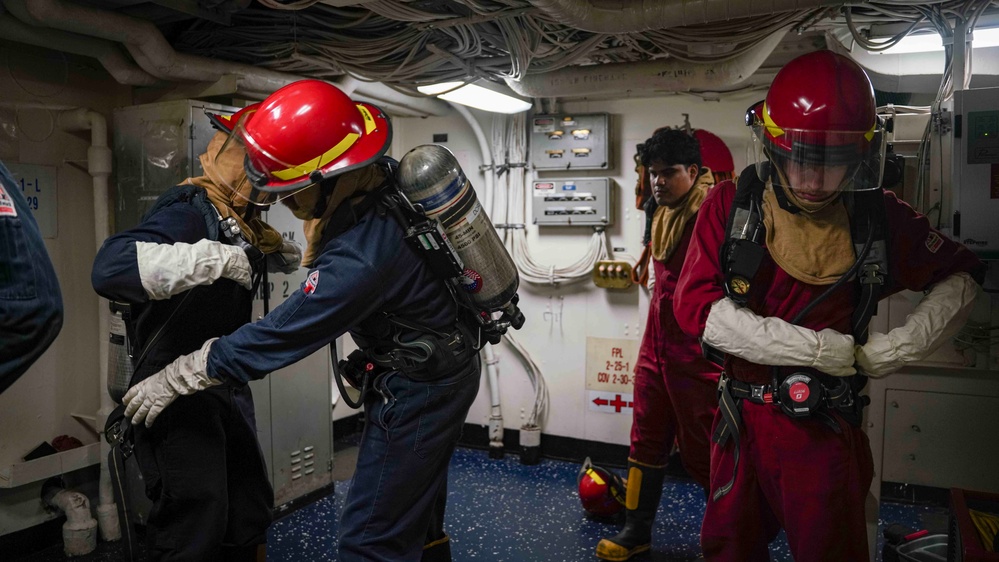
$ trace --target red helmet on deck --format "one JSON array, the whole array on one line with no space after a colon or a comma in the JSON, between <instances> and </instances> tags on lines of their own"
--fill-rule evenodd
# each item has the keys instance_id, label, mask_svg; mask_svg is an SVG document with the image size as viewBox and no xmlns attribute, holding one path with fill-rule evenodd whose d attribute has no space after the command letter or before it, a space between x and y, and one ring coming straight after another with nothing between
<instances>
[{"instance_id":1,"label":"red helmet on deck","mask_svg":"<svg viewBox=\"0 0 999 562\"><path fill-rule=\"evenodd\" d=\"M236 124L231 136L245 147L247 177L258 190L269 193L294 191L374 162L386 152L391 142L391 129L389 119L378 107L362 102L355 102L335 86L321 80L301 80L282 87L269 96Z\"/></svg>"},{"instance_id":2,"label":"red helmet on deck","mask_svg":"<svg viewBox=\"0 0 999 562\"><path fill-rule=\"evenodd\" d=\"M626 490L625 482L617 475L606 469L593 465L589 458L586 458L580 470L578 477L578 491L584 510L597 517L613 517L625 508Z\"/></svg>"},{"instance_id":3,"label":"red helmet on deck","mask_svg":"<svg viewBox=\"0 0 999 562\"><path fill-rule=\"evenodd\" d=\"M765 101L752 107L747 115L747 122L753 129L758 164L768 159L776 166L791 189L799 189L795 179L824 173L834 185L826 185L828 189L851 190L873 189L880 185L885 143L884 130L877 115L873 87L864 70L852 59L829 51L818 51L795 58L779 71L768 92Z\"/></svg>"}]
</instances>

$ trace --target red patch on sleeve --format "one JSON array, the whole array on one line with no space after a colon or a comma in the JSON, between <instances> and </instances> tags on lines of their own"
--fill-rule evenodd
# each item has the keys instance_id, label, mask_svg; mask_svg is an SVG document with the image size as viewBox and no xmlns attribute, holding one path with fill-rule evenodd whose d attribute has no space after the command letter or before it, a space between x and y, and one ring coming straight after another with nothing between
<instances>
[{"instance_id":1,"label":"red patch on sleeve","mask_svg":"<svg viewBox=\"0 0 999 562\"><path fill-rule=\"evenodd\" d=\"M314 270L309 274L305 283L303 287L303 291L306 295L310 295L315 292L317 288L319 279L319 270Z\"/></svg>"},{"instance_id":2,"label":"red patch on sleeve","mask_svg":"<svg viewBox=\"0 0 999 562\"><path fill-rule=\"evenodd\" d=\"M930 232L925 242L926 246L931 253L936 253L942 245L943 241L942 237L938 234L934 232Z\"/></svg>"}]
</instances>

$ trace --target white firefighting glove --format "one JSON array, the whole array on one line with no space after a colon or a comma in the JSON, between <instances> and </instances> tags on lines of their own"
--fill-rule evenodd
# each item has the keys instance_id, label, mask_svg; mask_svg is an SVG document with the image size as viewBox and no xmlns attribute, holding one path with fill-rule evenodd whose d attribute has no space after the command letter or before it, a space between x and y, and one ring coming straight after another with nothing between
<instances>
[{"instance_id":1,"label":"white firefighting glove","mask_svg":"<svg viewBox=\"0 0 999 562\"><path fill-rule=\"evenodd\" d=\"M301 266L302 254L302 250L294 241L284 240L281 247L278 251L266 255L266 260L268 272L289 274L293 273Z\"/></svg>"},{"instance_id":2,"label":"white firefighting glove","mask_svg":"<svg viewBox=\"0 0 999 562\"><path fill-rule=\"evenodd\" d=\"M151 427L158 415L180 395L189 395L204 389L221 384L223 381L209 377L205 371L211 346L219 338L214 338L205 342L200 349L176 359L162 370L130 388L121 401L126 407L124 415L135 425L145 422L146 427Z\"/></svg>"},{"instance_id":3,"label":"white firefighting glove","mask_svg":"<svg viewBox=\"0 0 999 562\"><path fill-rule=\"evenodd\" d=\"M877 378L895 372L907 363L924 359L957 333L967 321L979 292L979 286L968 273L959 273L950 276L934 285L926 294L908 317L904 325L891 330L887 334L871 332L865 345L857 345L855 350L857 367L863 374Z\"/></svg>"},{"instance_id":4,"label":"white firefighting glove","mask_svg":"<svg viewBox=\"0 0 999 562\"><path fill-rule=\"evenodd\" d=\"M726 296L713 304L708 315L703 336L704 342L720 350L760 365L793 366L811 367L834 376L849 376L856 373L854 366L854 338L831 329L816 331L801 327L774 317L762 317L745 308L740 308Z\"/></svg>"},{"instance_id":5,"label":"white firefighting glove","mask_svg":"<svg viewBox=\"0 0 999 562\"><path fill-rule=\"evenodd\" d=\"M654 259L650 258L647 265L648 269L647 288L651 294L652 292L653 294L656 281L655 269L652 263Z\"/></svg>"},{"instance_id":6,"label":"white firefighting glove","mask_svg":"<svg viewBox=\"0 0 999 562\"><path fill-rule=\"evenodd\" d=\"M182 243L162 244L143 242L136 242L137 261L141 284L151 300L163 300L199 285L208 285L223 277L233 280L248 289L252 287L250 264L244 251L239 247L205 239L193 244Z\"/></svg>"}]
</instances>

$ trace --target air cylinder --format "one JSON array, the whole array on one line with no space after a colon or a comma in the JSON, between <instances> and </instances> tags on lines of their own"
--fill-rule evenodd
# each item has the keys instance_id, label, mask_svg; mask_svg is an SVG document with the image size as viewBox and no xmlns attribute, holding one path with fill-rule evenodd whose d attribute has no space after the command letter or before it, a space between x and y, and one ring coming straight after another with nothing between
<instances>
[{"instance_id":1,"label":"air cylinder","mask_svg":"<svg viewBox=\"0 0 999 562\"><path fill-rule=\"evenodd\" d=\"M133 374L132 362L128 354L125 323L120 311L113 309L110 321L109 345L107 391L115 403L120 404L123 397L127 391Z\"/></svg>"},{"instance_id":2,"label":"air cylinder","mask_svg":"<svg viewBox=\"0 0 999 562\"><path fill-rule=\"evenodd\" d=\"M411 203L422 208L426 216L439 220L464 265L461 284L479 308L489 311L499 311L517 294L519 278L514 262L501 241L485 211L480 204L473 188L453 154L445 147L438 145L421 145L407 152L400 161L398 172L399 188Z\"/></svg>"}]
</instances>

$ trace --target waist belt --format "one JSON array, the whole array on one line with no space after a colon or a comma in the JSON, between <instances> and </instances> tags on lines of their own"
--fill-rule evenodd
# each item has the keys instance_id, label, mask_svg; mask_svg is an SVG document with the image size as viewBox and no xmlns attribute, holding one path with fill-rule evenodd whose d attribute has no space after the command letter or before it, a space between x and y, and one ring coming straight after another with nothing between
<instances>
[{"instance_id":1,"label":"waist belt","mask_svg":"<svg viewBox=\"0 0 999 562\"><path fill-rule=\"evenodd\" d=\"M739 442L741 422L740 404L744 399L757 404L779 406L784 414L795 419L814 416L838 433L842 430L829 411L836 410L847 422L859 427L863 407L869 403L869 397L857 395L846 379L838 379L836 387L830 388L824 385L816 377L803 373L795 373L785 378L781 384L752 384L732 379L722 373L718 385L720 421L712 437L712 441L723 447L732 438L734 445L733 475L729 482L717 489L712 497L716 500L728 493L734 484L739 458Z\"/></svg>"},{"instance_id":2,"label":"waist belt","mask_svg":"<svg viewBox=\"0 0 999 562\"><path fill-rule=\"evenodd\" d=\"M402 342L397 338L394 346L387 349L376 346L364 351L366 360L376 366L386 370L397 371L414 380L426 382L447 376L466 365L468 360L477 352L471 345L471 341L459 328L449 333L440 334L442 337L431 335L422 336L410 342Z\"/></svg>"}]
</instances>

